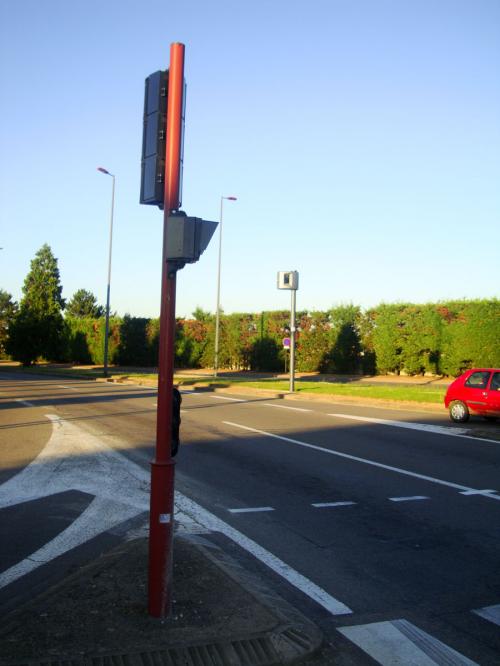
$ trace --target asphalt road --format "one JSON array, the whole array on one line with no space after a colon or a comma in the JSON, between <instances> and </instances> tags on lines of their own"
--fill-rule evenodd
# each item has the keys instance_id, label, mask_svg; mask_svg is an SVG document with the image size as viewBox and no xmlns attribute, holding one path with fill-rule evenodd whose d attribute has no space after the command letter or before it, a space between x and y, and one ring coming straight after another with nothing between
<instances>
[{"instance_id":1,"label":"asphalt road","mask_svg":"<svg viewBox=\"0 0 500 666\"><path fill-rule=\"evenodd\" d=\"M191 392L183 394L181 447L176 468L176 483L184 528L203 530L319 624L331 642L317 663L467 663L500 664L500 458L499 425L479 421L483 440L465 435L472 428L450 424L446 412L405 411L342 403L279 400L254 394ZM147 517L149 467L155 440L156 390L140 387L0 374L0 540L0 607L4 612L30 592L42 589L80 562L87 560L143 525Z\"/></svg>"}]
</instances>

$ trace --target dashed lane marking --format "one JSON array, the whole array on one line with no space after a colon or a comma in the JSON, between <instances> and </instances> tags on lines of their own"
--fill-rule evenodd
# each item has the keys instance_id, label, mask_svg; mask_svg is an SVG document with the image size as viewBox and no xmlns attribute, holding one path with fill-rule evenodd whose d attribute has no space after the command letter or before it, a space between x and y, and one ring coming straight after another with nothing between
<instances>
[{"instance_id":1,"label":"dashed lane marking","mask_svg":"<svg viewBox=\"0 0 500 666\"><path fill-rule=\"evenodd\" d=\"M210 396L211 399L223 400L237 402L246 402L246 400L235 398L223 396L213 395L215 396Z\"/></svg>"},{"instance_id":2,"label":"dashed lane marking","mask_svg":"<svg viewBox=\"0 0 500 666\"><path fill-rule=\"evenodd\" d=\"M357 502L349 501L340 501L336 502L314 503L310 506L312 506L316 508L327 508L331 507L348 506L355 505L356 503Z\"/></svg>"},{"instance_id":3,"label":"dashed lane marking","mask_svg":"<svg viewBox=\"0 0 500 666\"><path fill-rule=\"evenodd\" d=\"M371 460L348 454L301 441L239 424L233 422L223 421L224 424L263 436L272 438L290 443L323 453L362 463L382 469L404 475L456 489L460 491L477 491L475 489L459 484L421 474L400 468L388 465ZM485 497L489 499L500 500L500 495L489 494L485 494L483 490L479 492Z\"/></svg>"},{"instance_id":4,"label":"dashed lane marking","mask_svg":"<svg viewBox=\"0 0 500 666\"><path fill-rule=\"evenodd\" d=\"M263 403L263 406L283 409L301 412L311 412L314 410L309 409L293 407L282 405L267 403Z\"/></svg>"},{"instance_id":5,"label":"dashed lane marking","mask_svg":"<svg viewBox=\"0 0 500 666\"><path fill-rule=\"evenodd\" d=\"M227 509L230 513L235 514L249 513L260 512L267 512L276 510L272 507L266 506L264 507L255 507L243 508Z\"/></svg>"},{"instance_id":6,"label":"dashed lane marking","mask_svg":"<svg viewBox=\"0 0 500 666\"><path fill-rule=\"evenodd\" d=\"M388 498L390 501L395 502L402 502L411 501L424 500L431 499L427 496L423 496L417 495L416 496L398 497L392 497Z\"/></svg>"}]
</instances>

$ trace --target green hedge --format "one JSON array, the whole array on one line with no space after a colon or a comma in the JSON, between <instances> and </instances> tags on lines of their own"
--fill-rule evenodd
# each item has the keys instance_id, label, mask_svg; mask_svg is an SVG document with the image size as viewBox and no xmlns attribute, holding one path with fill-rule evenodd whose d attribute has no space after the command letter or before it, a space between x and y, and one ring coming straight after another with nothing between
<instances>
[{"instance_id":1,"label":"green hedge","mask_svg":"<svg viewBox=\"0 0 500 666\"><path fill-rule=\"evenodd\" d=\"M454 377L468 368L476 366L500 367L500 300L456 301L433 304L382 304L363 313L357 305L339 306L325 312L297 312L297 342L296 367L297 371L349 373L444 374ZM284 371L288 352L283 349L282 339L289 336L289 311L267 311L256 314L240 313L220 316L219 367L233 370ZM110 319L109 361L121 365L155 367L158 358L159 320L126 316ZM215 316L198 310L196 319L176 321L175 362L177 367L213 367L215 338ZM97 319L66 317L64 338L60 345L68 362L103 364L105 317Z\"/></svg>"}]
</instances>

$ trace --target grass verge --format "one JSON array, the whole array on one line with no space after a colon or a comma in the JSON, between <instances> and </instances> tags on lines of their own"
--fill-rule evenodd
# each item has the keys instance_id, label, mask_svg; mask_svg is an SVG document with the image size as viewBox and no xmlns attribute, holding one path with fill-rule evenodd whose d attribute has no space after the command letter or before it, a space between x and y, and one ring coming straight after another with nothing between
<instances>
[{"instance_id":1,"label":"grass verge","mask_svg":"<svg viewBox=\"0 0 500 666\"><path fill-rule=\"evenodd\" d=\"M295 381L295 390L298 394L335 395L351 397L401 401L423 402L442 404L447 387L406 386L381 386L357 383L344 384L321 382L302 381L299 379ZM224 379L203 378L194 380L178 377L178 383L185 386L202 384L215 386L219 388L233 387L267 389L282 392L289 392L289 381L265 380L253 381L233 379L228 380Z\"/></svg>"}]
</instances>

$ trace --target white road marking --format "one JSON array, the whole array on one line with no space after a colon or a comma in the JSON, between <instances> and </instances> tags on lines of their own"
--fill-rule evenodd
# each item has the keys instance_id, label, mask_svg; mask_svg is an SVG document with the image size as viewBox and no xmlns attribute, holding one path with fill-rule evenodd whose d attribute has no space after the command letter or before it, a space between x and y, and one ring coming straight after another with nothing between
<instances>
[{"instance_id":1,"label":"white road marking","mask_svg":"<svg viewBox=\"0 0 500 666\"><path fill-rule=\"evenodd\" d=\"M228 401L241 402L246 402L246 400L223 396L214 395L212 396L208 396L212 399L224 400Z\"/></svg>"},{"instance_id":2,"label":"white road marking","mask_svg":"<svg viewBox=\"0 0 500 666\"><path fill-rule=\"evenodd\" d=\"M418 496L398 497L392 497L388 498L390 501L395 502L401 502L418 500L422 500L431 499L427 496L420 496L416 495Z\"/></svg>"},{"instance_id":3,"label":"white road marking","mask_svg":"<svg viewBox=\"0 0 500 666\"><path fill-rule=\"evenodd\" d=\"M58 388L68 389L69 390L77 391L79 390L74 387L63 385L57 385Z\"/></svg>"},{"instance_id":4,"label":"white road marking","mask_svg":"<svg viewBox=\"0 0 500 666\"><path fill-rule=\"evenodd\" d=\"M97 437L86 432L77 425L52 415L46 415L52 423L53 431L45 447L31 463L16 475L0 486L0 508L11 506L72 490L80 491L95 496L89 505L71 525L38 550L0 574L0 589L58 556L133 517L148 511L150 498L150 473L129 460L122 454L110 448ZM180 515L179 521L190 529L193 521Z\"/></svg>"},{"instance_id":5,"label":"white road marking","mask_svg":"<svg viewBox=\"0 0 500 666\"><path fill-rule=\"evenodd\" d=\"M264 512L272 511L276 510L272 507L253 507L249 508L245 508L227 509L230 513L237 514L243 513Z\"/></svg>"},{"instance_id":6,"label":"white road marking","mask_svg":"<svg viewBox=\"0 0 500 666\"><path fill-rule=\"evenodd\" d=\"M367 417L335 413L335 414L330 413L328 416L376 424L385 425L402 428L430 432L438 434L457 435L463 436L465 433L461 428L457 428L444 426L437 426L429 424L425 424L409 422L381 419L373 417Z\"/></svg>"},{"instance_id":7,"label":"white road marking","mask_svg":"<svg viewBox=\"0 0 500 666\"><path fill-rule=\"evenodd\" d=\"M95 498L75 522L26 559L0 574L0 589L58 556L132 517L149 509L149 474L119 453L103 444L100 439L85 432L74 423L63 421L58 416L46 415L53 423L52 435L44 448L32 462L16 475L0 486L0 508L6 507L72 490L93 494Z\"/></svg>"},{"instance_id":8,"label":"white road marking","mask_svg":"<svg viewBox=\"0 0 500 666\"><path fill-rule=\"evenodd\" d=\"M0 588L4 587L62 554L130 518L148 511L150 496L150 473L101 441L99 437L89 434L74 423L49 415L53 425L52 435L43 450L28 466L0 486L0 508L7 507L72 490L93 494L95 498L77 520L41 548L0 574ZM223 533L334 615L352 613L351 609L255 542L180 493L175 493L175 518L182 528L190 532L217 531Z\"/></svg>"},{"instance_id":9,"label":"white road marking","mask_svg":"<svg viewBox=\"0 0 500 666\"><path fill-rule=\"evenodd\" d=\"M496 493L498 491L490 489L478 490L471 489L473 490L462 491L460 494L468 496L475 495L491 496L491 495Z\"/></svg>"},{"instance_id":10,"label":"white road marking","mask_svg":"<svg viewBox=\"0 0 500 666\"><path fill-rule=\"evenodd\" d=\"M421 474L400 468L388 465L371 460L329 449L272 433L231 422L223 421L224 424L261 435L298 445L313 450L323 453L336 456L357 462L359 462L390 471L449 487L462 491L468 491L477 490L466 486ZM500 495L486 494L483 496L495 500L500 500Z\"/></svg>"},{"instance_id":11,"label":"white road marking","mask_svg":"<svg viewBox=\"0 0 500 666\"><path fill-rule=\"evenodd\" d=\"M331 507L346 506L355 505L356 503L357 502L349 501L337 501L339 502L319 503L314 503L310 506L312 506L316 508L326 508Z\"/></svg>"},{"instance_id":12,"label":"white road marking","mask_svg":"<svg viewBox=\"0 0 500 666\"><path fill-rule=\"evenodd\" d=\"M351 609L318 586L261 546L214 515L199 505L183 495L176 493L176 505L180 511L189 516L197 523L212 531L220 532L246 550L279 575L334 615L342 615L352 613Z\"/></svg>"},{"instance_id":13,"label":"white road marking","mask_svg":"<svg viewBox=\"0 0 500 666\"><path fill-rule=\"evenodd\" d=\"M21 404L28 407L33 407L34 405L33 403L25 400L19 399L15 399L15 401L20 403Z\"/></svg>"},{"instance_id":14,"label":"white road marking","mask_svg":"<svg viewBox=\"0 0 500 666\"><path fill-rule=\"evenodd\" d=\"M349 639L380 664L384 666L395 666L403 664L407 666L468 666L478 666L477 664L406 620L400 619L362 625L339 628L338 631Z\"/></svg>"},{"instance_id":15,"label":"white road marking","mask_svg":"<svg viewBox=\"0 0 500 666\"><path fill-rule=\"evenodd\" d=\"M2 588L75 547L80 545L120 523L141 513L146 507L140 510L109 498L95 497L87 508L70 526L49 542L25 559L0 574L0 588Z\"/></svg>"},{"instance_id":16,"label":"white road marking","mask_svg":"<svg viewBox=\"0 0 500 666\"><path fill-rule=\"evenodd\" d=\"M267 403L263 403L262 407L263 406L271 407L290 410L301 412L311 412L314 410L309 409L293 407L291 407L283 405Z\"/></svg>"},{"instance_id":17,"label":"white road marking","mask_svg":"<svg viewBox=\"0 0 500 666\"><path fill-rule=\"evenodd\" d=\"M472 612L489 621L495 624L500 626L500 604L498 604L478 609L472 610Z\"/></svg>"},{"instance_id":18,"label":"white road marking","mask_svg":"<svg viewBox=\"0 0 500 666\"><path fill-rule=\"evenodd\" d=\"M380 419L373 417L366 417L335 413L331 413L327 416L363 422L390 426L407 429L416 430L438 434L460 437L464 439L470 439L475 441L479 441L499 444L499 441L476 437L467 434L468 431L459 428L426 424Z\"/></svg>"}]
</instances>

